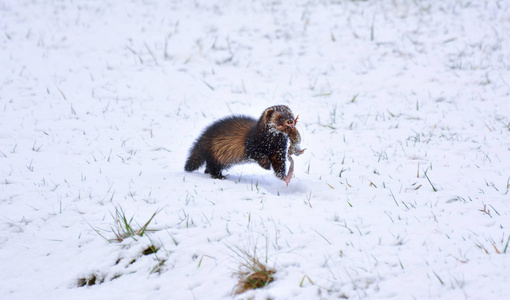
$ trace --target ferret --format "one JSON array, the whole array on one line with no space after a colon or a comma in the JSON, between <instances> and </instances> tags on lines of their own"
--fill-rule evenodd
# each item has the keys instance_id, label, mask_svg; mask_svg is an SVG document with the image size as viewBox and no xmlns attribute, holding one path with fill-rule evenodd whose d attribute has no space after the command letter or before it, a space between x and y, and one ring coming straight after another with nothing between
<instances>
[{"instance_id":1,"label":"ferret","mask_svg":"<svg viewBox=\"0 0 510 300\"><path fill-rule=\"evenodd\" d=\"M232 116L221 119L208 126L194 143L189 152L189 156L184 166L185 171L191 172L196 170L205 163L205 173L210 174L212 178L225 179L222 171L236 164L252 161L256 162L263 168L268 170L272 168L276 177L285 181L287 185L291 181L293 170L293 161L291 160L292 171L289 168L289 174L285 174L286 168L285 164L287 145L287 139L291 136L291 146L296 144L299 149L292 147L287 151L290 158L290 153L299 155L305 151L299 148L300 137L295 125L297 120L288 106L278 105L266 109L258 120L247 116Z\"/></svg>"}]
</instances>

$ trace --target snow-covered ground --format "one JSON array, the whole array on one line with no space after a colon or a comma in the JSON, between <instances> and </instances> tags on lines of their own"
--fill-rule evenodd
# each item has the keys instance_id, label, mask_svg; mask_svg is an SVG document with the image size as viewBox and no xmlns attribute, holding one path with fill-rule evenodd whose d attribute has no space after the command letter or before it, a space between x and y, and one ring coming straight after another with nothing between
<instances>
[{"instance_id":1,"label":"snow-covered ground","mask_svg":"<svg viewBox=\"0 0 510 300\"><path fill-rule=\"evenodd\" d=\"M367 298L376 299L501 299L510 298L510 2L493 0L471 1L278 1L225 0L215 1L19 1L0 1L0 299L303 299ZM189 147L205 126L224 116L237 113L258 117L266 107L277 104L289 105L297 116L305 154L295 158L295 177L289 186L255 164L232 167L226 180L213 180L201 172L187 173L182 171ZM264 288L233 295L245 251L275 270L275 280ZM114 242L122 213L136 230L150 220L146 234ZM150 255L149 246L159 250Z\"/></svg>"}]
</instances>

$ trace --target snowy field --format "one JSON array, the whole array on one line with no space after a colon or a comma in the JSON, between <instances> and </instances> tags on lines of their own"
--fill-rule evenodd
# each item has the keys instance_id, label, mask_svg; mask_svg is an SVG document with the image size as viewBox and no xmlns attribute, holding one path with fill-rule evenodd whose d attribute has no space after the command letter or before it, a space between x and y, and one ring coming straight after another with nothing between
<instances>
[{"instance_id":1,"label":"snowy field","mask_svg":"<svg viewBox=\"0 0 510 300\"><path fill-rule=\"evenodd\" d=\"M510 1L485 0L411 1L253 1L249 0L189 1L67 1L7 0L0 3L0 299L438 299L510 299ZM297 116L305 154L295 158L295 177L288 185L254 163L232 167L226 180L213 180L201 171L187 174L183 169L190 145L206 125L229 114L244 114L258 118L264 109L275 104L287 104ZM274 281L262 288L235 295L240 273L249 271L250 256L274 270Z\"/></svg>"}]
</instances>

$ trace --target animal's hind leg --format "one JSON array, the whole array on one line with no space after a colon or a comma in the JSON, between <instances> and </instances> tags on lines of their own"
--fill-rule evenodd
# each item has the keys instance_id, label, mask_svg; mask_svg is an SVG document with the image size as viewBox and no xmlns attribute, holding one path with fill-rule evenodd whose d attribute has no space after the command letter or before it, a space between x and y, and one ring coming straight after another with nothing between
<instances>
[{"instance_id":1,"label":"animal's hind leg","mask_svg":"<svg viewBox=\"0 0 510 300\"><path fill-rule=\"evenodd\" d=\"M222 166L214 162L208 161L207 160L206 165L205 174L210 174L212 178L221 179L225 179L226 177L222 175Z\"/></svg>"}]
</instances>

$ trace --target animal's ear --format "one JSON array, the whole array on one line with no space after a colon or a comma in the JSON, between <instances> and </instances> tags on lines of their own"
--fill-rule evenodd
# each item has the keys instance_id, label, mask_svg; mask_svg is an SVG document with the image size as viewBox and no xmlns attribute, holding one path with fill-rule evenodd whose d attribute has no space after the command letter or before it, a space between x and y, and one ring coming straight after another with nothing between
<instances>
[{"instance_id":1,"label":"animal's ear","mask_svg":"<svg viewBox=\"0 0 510 300\"><path fill-rule=\"evenodd\" d=\"M273 107L269 107L271 108L267 108L264 112L263 115L263 119L266 121L270 121L270 120L275 112L275 108Z\"/></svg>"}]
</instances>

